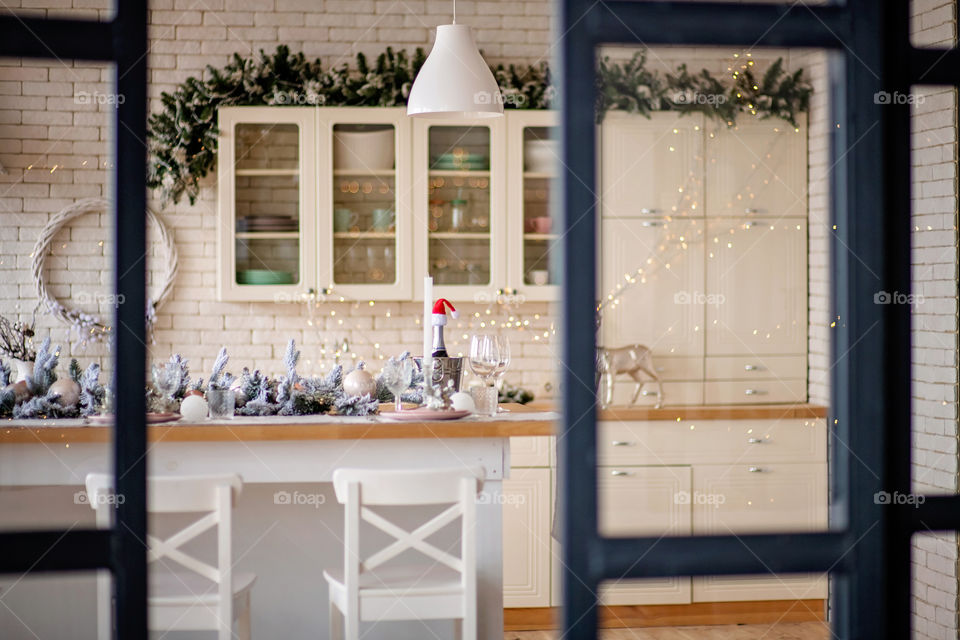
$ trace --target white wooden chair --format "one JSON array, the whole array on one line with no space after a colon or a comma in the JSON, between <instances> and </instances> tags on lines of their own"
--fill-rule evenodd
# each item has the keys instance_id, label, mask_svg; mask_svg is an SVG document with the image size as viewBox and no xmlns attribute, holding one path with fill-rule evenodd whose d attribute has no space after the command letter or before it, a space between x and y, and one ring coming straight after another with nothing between
<instances>
[{"instance_id":1,"label":"white wooden chair","mask_svg":"<svg viewBox=\"0 0 960 640\"><path fill-rule=\"evenodd\" d=\"M338 502L345 505L344 567L325 570L329 592L330 640L358 640L360 621L452 619L457 621L459 635L466 640L475 640L477 636L476 519L476 502L484 474L482 467L428 470L385 470L337 469L332 477ZM372 510L368 506L410 506L452 505L410 532ZM427 538L460 518L460 557L455 556L427 542ZM361 556L360 543L361 520L392 536L391 543L365 558ZM386 564L409 549L428 557L430 563L410 565Z\"/></svg>"},{"instance_id":2,"label":"white wooden chair","mask_svg":"<svg viewBox=\"0 0 960 640\"><path fill-rule=\"evenodd\" d=\"M230 640L233 636L233 620L237 621L237 639L250 639L250 591L256 577L253 573L232 572L232 508L242 488L242 479L236 475L208 476L152 477L148 480L147 501L148 513L205 513L201 517L165 539L147 534L149 575L148 590L148 625L150 630L217 630L219 640ZM86 478L88 502L95 509L98 527L109 527L114 506L113 477L105 474L89 474ZM112 615L113 599L110 574L102 572L98 579L98 639L112 639ZM214 566L180 548L212 528L217 528L217 560Z\"/></svg>"}]
</instances>

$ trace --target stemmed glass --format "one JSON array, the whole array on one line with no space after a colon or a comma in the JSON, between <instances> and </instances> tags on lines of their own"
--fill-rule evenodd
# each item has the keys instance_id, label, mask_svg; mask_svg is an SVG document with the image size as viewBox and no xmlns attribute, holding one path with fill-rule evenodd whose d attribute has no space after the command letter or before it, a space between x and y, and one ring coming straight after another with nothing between
<instances>
[{"instance_id":1,"label":"stemmed glass","mask_svg":"<svg viewBox=\"0 0 960 640\"><path fill-rule=\"evenodd\" d=\"M495 382L494 386L498 386L500 380L509 366L511 359L510 344L507 336L500 335L496 337L499 353L499 359L498 364L494 373ZM509 411L498 407L498 411Z\"/></svg>"},{"instance_id":2,"label":"stemmed glass","mask_svg":"<svg viewBox=\"0 0 960 640\"><path fill-rule=\"evenodd\" d=\"M490 378L496 375L501 362L501 355L499 339L496 335L480 334L472 337L470 348L469 365L474 374L482 380L483 386L474 396L478 412L489 415L496 414L497 403L496 386L490 387Z\"/></svg>"},{"instance_id":3,"label":"stemmed glass","mask_svg":"<svg viewBox=\"0 0 960 640\"><path fill-rule=\"evenodd\" d=\"M392 358L388 360L383 369L382 376L385 386L390 390L394 397L395 403L395 411L402 411L402 402L401 397L403 392L409 388L412 382L415 367L413 362L409 357L398 361Z\"/></svg>"}]
</instances>

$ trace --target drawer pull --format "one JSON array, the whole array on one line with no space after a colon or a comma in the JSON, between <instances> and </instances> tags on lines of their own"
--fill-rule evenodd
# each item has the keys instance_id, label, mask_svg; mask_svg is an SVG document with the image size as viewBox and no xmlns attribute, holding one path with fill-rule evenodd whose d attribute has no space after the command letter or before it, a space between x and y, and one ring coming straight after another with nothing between
<instances>
[{"instance_id":1,"label":"drawer pull","mask_svg":"<svg viewBox=\"0 0 960 640\"><path fill-rule=\"evenodd\" d=\"M768 393L767 392L763 390L753 389L749 389L749 388L744 391L745 395L751 396L756 395L765 395Z\"/></svg>"},{"instance_id":2,"label":"drawer pull","mask_svg":"<svg viewBox=\"0 0 960 640\"><path fill-rule=\"evenodd\" d=\"M744 370L749 372L750 371L758 371L762 370L762 366L748 364L744 366Z\"/></svg>"},{"instance_id":3,"label":"drawer pull","mask_svg":"<svg viewBox=\"0 0 960 640\"><path fill-rule=\"evenodd\" d=\"M751 444L762 444L764 443L763 439L754 437L750 437L752 438L748 438L747 442Z\"/></svg>"},{"instance_id":4,"label":"drawer pull","mask_svg":"<svg viewBox=\"0 0 960 640\"><path fill-rule=\"evenodd\" d=\"M764 227L768 224L763 222L757 221L750 221L743 224L745 230L749 230L758 227ZM760 211L755 211L758 212Z\"/></svg>"},{"instance_id":5,"label":"drawer pull","mask_svg":"<svg viewBox=\"0 0 960 640\"><path fill-rule=\"evenodd\" d=\"M640 211L641 214L655 214L659 212L659 210L655 208L641 208Z\"/></svg>"},{"instance_id":6,"label":"drawer pull","mask_svg":"<svg viewBox=\"0 0 960 640\"><path fill-rule=\"evenodd\" d=\"M756 214L761 213L764 211L762 209L756 208L747 207L744 211L745 214Z\"/></svg>"},{"instance_id":7,"label":"drawer pull","mask_svg":"<svg viewBox=\"0 0 960 640\"><path fill-rule=\"evenodd\" d=\"M748 472L753 473L762 473L765 471L762 467L752 466L748 468Z\"/></svg>"},{"instance_id":8,"label":"drawer pull","mask_svg":"<svg viewBox=\"0 0 960 640\"><path fill-rule=\"evenodd\" d=\"M631 476L635 474L629 471L617 470L611 470L611 476L618 477L622 477Z\"/></svg>"},{"instance_id":9,"label":"drawer pull","mask_svg":"<svg viewBox=\"0 0 960 640\"><path fill-rule=\"evenodd\" d=\"M611 446L620 447L635 446L635 442L629 441L614 440L611 442Z\"/></svg>"},{"instance_id":10,"label":"drawer pull","mask_svg":"<svg viewBox=\"0 0 960 640\"><path fill-rule=\"evenodd\" d=\"M648 390L643 390L640 394L644 397L654 396L658 394L655 392Z\"/></svg>"},{"instance_id":11,"label":"drawer pull","mask_svg":"<svg viewBox=\"0 0 960 640\"><path fill-rule=\"evenodd\" d=\"M663 225L663 223L658 221L643 221L642 224L643 227L659 227Z\"/></svg>"}]
</instances>

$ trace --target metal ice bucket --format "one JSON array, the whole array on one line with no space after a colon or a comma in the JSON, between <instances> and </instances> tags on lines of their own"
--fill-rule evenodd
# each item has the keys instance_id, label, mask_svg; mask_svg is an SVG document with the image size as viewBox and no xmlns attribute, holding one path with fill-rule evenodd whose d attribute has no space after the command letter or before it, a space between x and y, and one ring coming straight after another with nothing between
<instances>
[{"instance_id":1,"label":"metal ice bucket","mask_svg":"<svg viewBox=\"0 0 960 640\"><path fill-rule=\"evenodd\" d=\"M461 381L463 370L464 357L433 357L433 363L432 382L434 386L438 385L442 388L446 388L448 379L453 381L453 389L455 392L460 390ZM422 358L418 357L413 359L419 371L423 372L423 365Z\"/></svg>"}]
</instances>

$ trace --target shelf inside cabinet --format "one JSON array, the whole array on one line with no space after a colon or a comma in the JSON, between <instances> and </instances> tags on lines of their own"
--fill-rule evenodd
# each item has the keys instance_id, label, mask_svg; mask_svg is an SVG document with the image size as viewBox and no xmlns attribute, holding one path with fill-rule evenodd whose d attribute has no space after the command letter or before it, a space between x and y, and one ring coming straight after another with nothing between
<instances>
[{"instance_id":1,"label":"shelf inside cabinet","mask_svg":"<svg viewBox=\"0 0 960 640\"><path fill-rule=\"evenodd\" d=\"M251 169L235 169L235 175L240 176L296 176L300 173L298 169L286 169L282 168L278 169L262 168L255 168Z\"/></svg>"},{"instance_id":2,"label":"shelf inside cabinet","mask_svg":"<svg viewBox=\"0 0 960 640\"><path fill-rule=\"evenodd\" d=\"M533 241L548 241L555 240L559 238L559 234L547 233L549 234L539 233L524 233L523 239Z\"/></svg>"},{"instance_id":3,"label":"shelf inside cabinet","mask_svg":"<svg viewBox=\"0 0 960 640\"><path fill-rule=\"evenodd\" d=\"M552 179L557 177L554 173L546 172L541 172L525 171L522 176L526 179Z\"/></svg>"},{"instance_id":4,"label":"shelf inside cabinet","mask_svg":"<svg viewBox=\"0 0 960 640\"><path fill-rule=\"evenodd\" d=\"M433 239L462 239L467 240L486 239L490 238L490 232L464 232L448 231L446 232L430 232L429 237Z\"/></svg>"},{"instance_id":5,"label":"shelf inside cabinet","mask_svg":"<svg viewBox=\"0 0 960 640\"><path fill-rule=\"evenodd\" d=\"M392 177L396 173L394 169L336 169L332 172L334 176L374 177Z\"/></svg>"},{"instance_id":6,"label":"shelf inside cabinet","mask_svg":"<svg viewBox=\"0 0 960 640\"><path fill-rule=\"evenodd\" d=\"M287 231L285 232L237 232L235 235L236 239L261 240L292 239L299 239L300 235L299 231Z\"/></svg>"},{"instance_id":7,"label":"shelf inside cabinet","mask_svg":"<svg viewBox=\"0 0 960 640\"><path fill-rule=\"evenodd\" d=\"M438 170L432 169L428 171L430 176L439 177L486 177L490 176L490 170Z\"/></svg>"},{"instance_id":8,"label":"shelf inside cabinet","mask_svg":"<svg viewBox=\"0 0 960 640\"><path fill-rule=\"evenodd\" d=\"M384 239L393 240L396 234L392 231L363 231L349 232L336 232L333 234L335 239Z\"/></svg>"}]
</instances>

